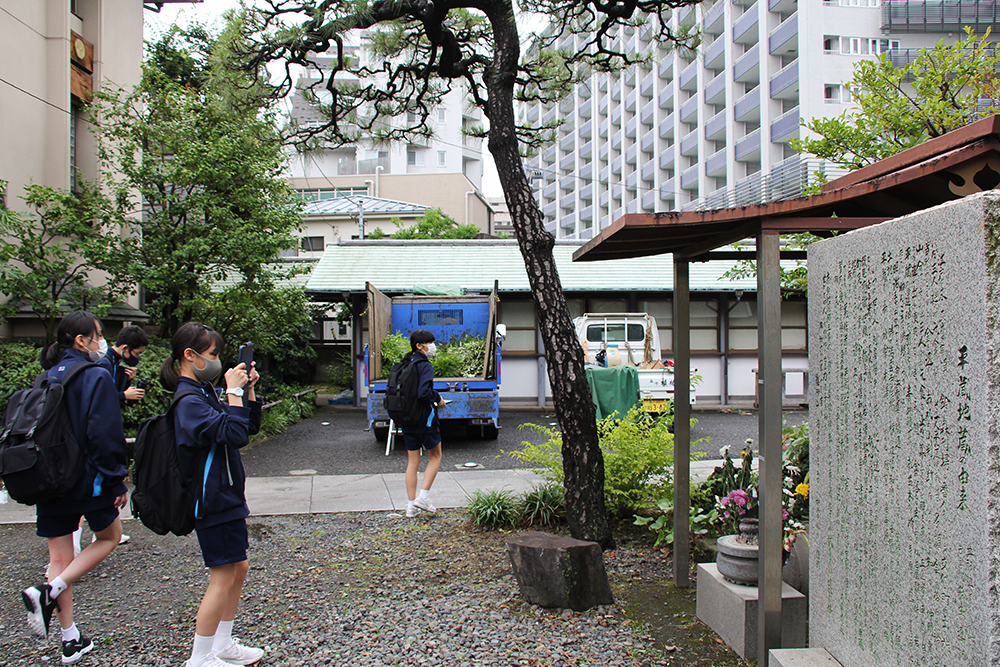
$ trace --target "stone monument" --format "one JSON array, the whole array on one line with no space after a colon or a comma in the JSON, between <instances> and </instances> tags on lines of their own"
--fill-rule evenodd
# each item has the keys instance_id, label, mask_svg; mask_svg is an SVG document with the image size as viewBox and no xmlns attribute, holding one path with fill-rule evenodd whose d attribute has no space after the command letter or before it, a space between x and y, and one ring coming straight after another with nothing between
<instances>
[{"instance_id":1,"label":"stone monument","mask_svg":"<svg viewBox=\"0 0 1000 667\"><path fill-rule=\"evenodd\" d=\"M808 257L811 394L810 647L824 649L844 667L1000 667L1000 334L1000 192L980 194L810 245Z\"/></svg>"}]
</instances>

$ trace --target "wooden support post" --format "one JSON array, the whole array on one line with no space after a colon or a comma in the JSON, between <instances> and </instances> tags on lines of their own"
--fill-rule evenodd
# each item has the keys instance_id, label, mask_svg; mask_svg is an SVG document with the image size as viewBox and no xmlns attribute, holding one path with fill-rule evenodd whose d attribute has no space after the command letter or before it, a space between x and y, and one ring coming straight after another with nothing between
<instances>
[{"instance_id":1,"label":"wooden support post","mask_svg":"<svg viewBox=\"0 0 1000 667\"><path fill-rule=\"evenodd\" d=\"M674 372L674 545L673 559L675 586L682 588L690 586L689 522L690 504L690 319L689 264L687 260L674 258L673 334Z\"/></svg>"},{"instance_id":2,"label":"wooden support post","mask_svg":"<svg viewBox=\"0 0 1000 667\"><path fill-rule=\"evenodd\" d=\"M781 648L782 578L782 460L781 425L782 413L781 304L779 262L779 236L777 232L764 231L757 238L758 317L759 395L758 429L759 479L758 492L760 507L759 553L760 559L759 582L757 665L767 667L769 650Z\"/></svg>"}]
</instances>

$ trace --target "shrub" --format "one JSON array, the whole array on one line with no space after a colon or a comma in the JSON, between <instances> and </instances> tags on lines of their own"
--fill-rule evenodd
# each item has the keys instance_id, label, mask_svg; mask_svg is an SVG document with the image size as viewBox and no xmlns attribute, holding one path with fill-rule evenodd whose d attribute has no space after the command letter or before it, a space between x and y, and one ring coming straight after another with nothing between
<instances>
[{"instance_id":1,"label":"shrub","mask_svg":"<svg viewBox=\"0 0 1000 667\"><path fill-rule=\"evenodd\" d=\"M522 496L520 504L520 516L522 521L529 525L551 526L558 522L563 521L565 517L563 488L553 483L545 483L535 487Z\"/></svg>"},{"instance_id":2,"label":"shrub","mask_svg":"<svg viewBox=\"0 0 1000 667\"><path fill-rule=\"evenodd\" d=\"M39 360L41 348L29 340L19 339L0 339L0 420L5 413L8 400L14 392L31 386L34 379L42 370Z\"/></svg>"},{"instance_id":3,"label":"shrub","mask_svg":"<svg viewBox=\"0 0 1000 667\"><path fill-rule=\"evenodd\" d=\"M671 471L673 463L673 435L669 433L667 419L653 419L636 407L623 420L612 416L598 422L599 440L604 459L605 477L605 500L610 512L619 516L647 506L671 492ZM521 428L528 428L549 438L539 445L524 441L522 450L509 452L510 456L540 467L544 480L563 486L563 474L561 453L562 435L558 430L534 424L523 424Z\"/></svg>"},{"instance_id":4,"label":"shrub","mask_svg":"<svg viewBox=\"0 0 1000 667\"><path fill-rule=\"evenodd\" d=\"M476 526L482 529L494 529L513 526L518 522L519 516L518 501L510 490L496 489L483 491L479 489L468 497L468 506L466 512Z\"/></svg>"},{"instance_id":5,"label":"shrub","mask_svg":"<svg viewBox=\"0 0 1000 667\"><path fill-rule=\"evenodd\" d=\"M465 335L460 338L454 337L448 342L436 341L437 354L430 359L436 377L441 378L476 377L481 376L483 371L486 347L486 337ZM397 332L389 335L381 342L382 366L381 379L386 379L392 366L399 362L411 349L408 337Z\"/></svg>"}]
</instances>

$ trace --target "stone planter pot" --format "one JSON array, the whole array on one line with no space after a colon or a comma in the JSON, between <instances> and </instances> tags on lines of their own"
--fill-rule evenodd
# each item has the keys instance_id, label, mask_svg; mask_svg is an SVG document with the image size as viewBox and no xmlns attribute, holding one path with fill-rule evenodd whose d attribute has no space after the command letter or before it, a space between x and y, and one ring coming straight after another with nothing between
<instances>
[{"instance_id":1,"label":"stone planter pot","mask_svg":"<svg viewBox=\"0 0 1000 667\"><path fill-rule=\"evenodd\" d=\"M758 552L758 544L746 544L743 537L738 535L729 535L718 538L717 542L718 554L716 562L719 574L731 582L742 585L757 586L759 565Z\"/></svg>"}]
</instances>

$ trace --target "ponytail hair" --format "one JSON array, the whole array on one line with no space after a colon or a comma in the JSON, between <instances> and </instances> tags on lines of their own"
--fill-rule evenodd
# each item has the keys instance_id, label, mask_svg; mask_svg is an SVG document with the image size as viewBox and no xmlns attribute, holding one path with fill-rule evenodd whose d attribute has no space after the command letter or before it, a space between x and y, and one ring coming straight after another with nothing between
<instances>
[{"instance_id":1,"label":"ponytail hair","mask_svg":"<svg viewBox=\"0 0 1000 667\"><path fill-rule=\"evenodd\" d=\"M411 351L403 357L403 361L408 362L412 359L413 354L417 351L417 344L427 344L435 341L435 337L430 331L422 329L417 329L412 332L410 337Z\"/></svg>"},{"instance_id":2,"label":"ponytail hair","mask_svg":"<svg viewBox=\"0 0 1000 667\"><path fill-rule=\"evenodd\" d=\"M216 353L220 355L224 346L222 335L210 327L199 322L190 321L181 325L172 337L171 342L172 351L160 367L160 383L166 390L173 391L177 389L180 375L179 370L179 363L186 349L191 349L200 354L214 347Z\"/></svg>"},{"instance_id":3,"label":"ponytail hair","mask_svg":"<svg viewBox=\"0 0 1000 667\"><path fill-rule=\"evenodd\" d=\"M99 330L99 322L96 316L87 311L73 311L63 317L57 329L56 341L49 346L43 354L40 361L44 369L48 370L59 363L67 350L73 347L76 336L81 335L88 337L95 337Z\"/></svg>"}]
</instances>

